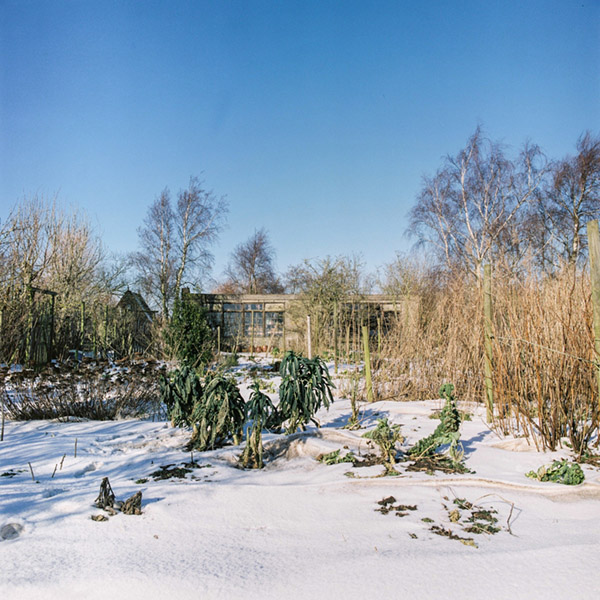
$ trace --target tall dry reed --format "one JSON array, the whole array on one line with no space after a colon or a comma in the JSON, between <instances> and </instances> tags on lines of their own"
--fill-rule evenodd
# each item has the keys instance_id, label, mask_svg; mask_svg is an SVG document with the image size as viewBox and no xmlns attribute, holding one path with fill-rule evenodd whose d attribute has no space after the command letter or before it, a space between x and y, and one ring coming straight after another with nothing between
<instances>
[{"instance_id":1,"label":"tall dry reed","mask_svg":"<svg viewBox=\"0 0 600 600\"><path fill-rule=\"evenodd\" d=\"M566 436L576 453L582 455L598 431L600 408L598 398L589 277L585 274L568 266L552 277L517 278L497 271L493 279L493 382L495 407L494 426L503 432L527 435L541 449L555 449ZM380 398L426 399L436 397L441 383L453 382L461 399L484 402L484 354L483 299L481 286L469 280L456 279L421 296L418 308L410 319L398 319L392 324L384 344L376 379Z\"/></svg>"}]
</instances>

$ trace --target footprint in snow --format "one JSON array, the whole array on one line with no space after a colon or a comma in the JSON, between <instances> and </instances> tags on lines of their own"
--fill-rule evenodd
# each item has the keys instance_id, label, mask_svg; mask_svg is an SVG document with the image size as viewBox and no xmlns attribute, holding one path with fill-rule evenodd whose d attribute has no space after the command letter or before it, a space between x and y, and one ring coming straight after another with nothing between
<instances>
[{"instance_id":1,"label":"footprint in snow","mask_svg":"<svg viewBox=\"0 0 600 600\"><path fill-rule=\"evenodd\" d=\"M102 463L90 463L82 469L76 472L72 475L76 478L80 478L88 473L96 471L101 465L102 467Z\"/></svg>"},{"instance_id":2,"label":"footprint in snow","mask_svg":"<svg viewBox=\"0 0 600 600\"><path fill-rule=\"evenodd\" d=\"M46 498L51 498L60 494L67 492L69 490L58 488L49 489L51 488L47 489L43 492L43 497Z\"/></svg>"},{"instance_id":3,"label":"footprint in snow","mask_svg":"<svg viewBox=\"0 0 600 600\"><path fill-rule=\"evenodd\" d=\"M0 541L10 540L18 538L23 530L23 525L16 523L8 523L0 527Z\"/></svg>"}]
</instances>

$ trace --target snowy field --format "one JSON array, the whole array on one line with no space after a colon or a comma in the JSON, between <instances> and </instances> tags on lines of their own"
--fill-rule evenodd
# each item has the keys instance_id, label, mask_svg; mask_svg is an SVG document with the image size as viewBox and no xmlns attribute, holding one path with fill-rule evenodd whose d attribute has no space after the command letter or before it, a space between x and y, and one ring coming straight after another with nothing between
<instances>
[{"instance_id":1,"label":"snowy field","mask_svg":"<svg viewBox=\"0 0 600 600\"><path fill-rule=\"evenodd\" d=\"M597 599L600 593L600 470L583 465L587 481L575 487L526 479L525 473L557 458L569 456L567 450L540 455L522 439L503 438L489 430L479 409L460 427L466 466L475 473L453 474L406 471L407 463L399 463L400 476L382 478L383 466L353 467L349 462L327 466L316 458L335 449L364 456L370 452L362 430L342 430L350 415L350 401L338 398L329 411L318 414L324 427L289 437L266 434L267 466L263 471L240 470L236 465L240 446L191 455L183 449L191 434L162 422L135 420L112 422L8 422L0 449L0 529L0 599L93 599L366 598ZM428 418L442 401L423 402L380 402L365 406L363 426L370 429L383 415L402 426L405 448L434 430L439 421ZM142 490L142 515L117 514L100 523L90 517L107 513L93 506L103 477L108 477L118 501ZM468 533L469 519L478 510L497 518L498 534ZM176 466L182 478L157 479Z\"/></svg>"}]
</instances>

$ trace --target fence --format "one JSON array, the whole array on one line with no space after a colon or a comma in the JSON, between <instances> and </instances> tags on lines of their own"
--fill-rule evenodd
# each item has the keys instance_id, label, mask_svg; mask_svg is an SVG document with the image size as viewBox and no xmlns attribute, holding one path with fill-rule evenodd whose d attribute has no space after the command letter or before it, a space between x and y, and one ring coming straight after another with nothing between
<instances>
[{"instance_id":1,"label":"fence","mask_svg":"<svg viewBox=\"0 0 600 600\"><path fill-rule=\"evenodd\" d=\"M86 304L85 302L65 304L55 293L34 289L27 301L6 301L0 309L0 361L6 363L21 363L35 365L45 364L54 359L64 359L70 356L80 357L84 355L98 357L109 357L118 358L151 352L152 343L151 332L152 321L146 312L112 304L99 302Z\"/></svg>"}]
</instances>

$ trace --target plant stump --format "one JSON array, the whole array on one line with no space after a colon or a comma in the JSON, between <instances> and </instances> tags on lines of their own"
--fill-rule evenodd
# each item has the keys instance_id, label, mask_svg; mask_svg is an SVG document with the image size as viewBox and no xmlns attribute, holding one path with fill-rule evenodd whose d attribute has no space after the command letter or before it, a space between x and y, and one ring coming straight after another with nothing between
<instances>
[{"instance_id":1,"label":"plant stump","mask_svg":"<svg viewBox=\"0 0 600 600\"><path fill-rule=\"evenodd\" d=\"M138 491L132 496L124 502L121 508L122 513L129 515L142 515L141 507L142 497L142 492Z\"/></svg>"},{"instance_id":2,"label":"plant stump","mask_svg":"<svg viewBox=\"0 0 600 600\"><path fill-rule=\"evenodd\" d=\"M105 509L108 507L113 508L115 500L115 496L110 484L108 477L104 477L101 482L99 495L95 501L95 505L99 508Z\"/></svg>"}]
</instances>

